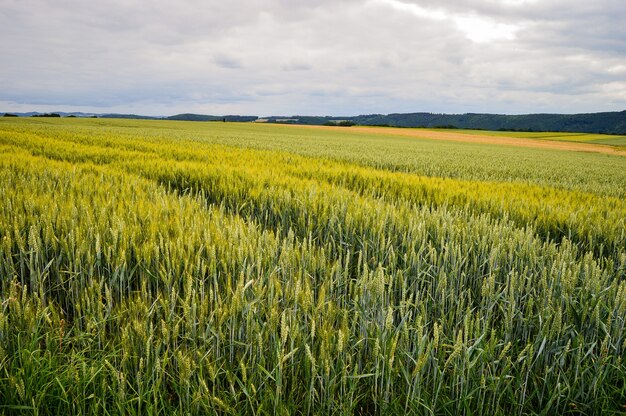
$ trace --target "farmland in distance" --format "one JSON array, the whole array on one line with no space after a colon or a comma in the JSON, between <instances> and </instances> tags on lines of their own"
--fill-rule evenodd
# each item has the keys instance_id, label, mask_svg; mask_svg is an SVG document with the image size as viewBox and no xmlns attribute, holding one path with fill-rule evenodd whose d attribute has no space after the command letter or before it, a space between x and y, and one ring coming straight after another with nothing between
<instances>
[{"instance_id":1,"label":"farmland in distance","mask_svg":"<svg viewBox=\"0 0 626 416\"><path fill-rule=\"evenodd\" d=\"M551 141L551 137L519 133L498 144L428 137L428 133L398 134L382 129L329 128L230 123L87 119L1 119L0 132L0 411L14 414L152 414L564 414L618 414L626 410L626 157L619 138L558 134L558 141L607 146L608 152L515 145L512 139ZM477 132L495 137L502 133Z\"/></svg>"}]
</instances>

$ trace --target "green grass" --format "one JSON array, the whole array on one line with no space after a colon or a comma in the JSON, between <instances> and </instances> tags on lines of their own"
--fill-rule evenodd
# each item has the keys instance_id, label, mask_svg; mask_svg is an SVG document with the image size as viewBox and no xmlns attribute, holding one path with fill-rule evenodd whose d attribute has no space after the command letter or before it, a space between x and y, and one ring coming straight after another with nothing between
<instances>
[{"instance_id":1,"label":"green grass","mask_svg":"<svg viewBox=\"0 0 626 416\"><path fill-rule=\"evenodd\" d=\"M63 119L28 120L18 119L14 124L0 119L0 129L5 128L9 134L16 129L24 129L31 133L49 136L62 134L67 123L71 122L73 139L79 141L93 136L97 141L117 139L133 140L138 136L149 142L171 142L175 140L192 141L194 146L217 144L253 149L284 151L301 155L349 162L390 171L408 172L428 176L472 180L523 183L591 192L626 198L626 173L622 156L541 149L450 142L382 134L376 127L368 134L358 132L311 129L295 126L279 125L214 123L163 121L88 119L67 120Z\"/></svg>"},{"instance_id":2,"label":"green grass","mask_svg":"<svg viewBox=\"0 0 626 416\"><path fill-rule=\"evenodd\" d=\"M594 140L593 143L602 144L604 144L616 146L626 146L626 137L621 137L620 136L613 138L609 137L599 138Z\"/></svg>"},{"instance_id":3,"label":"green grass","mask_svg":"<svg viewBox=\"0 0 626 416\"><path fill-rule=\"evenodd\" d=\"M0 120L0 364L0 413L13 414L583 414L622 414L626 403L626 221L626 157L460 143L382 135L270 125L117 120Z\"/></svg>"},{"instance_id":4,"label":"green grass","mask_svg":"<svg viewBox=\"0 0 626 416\"><path fill-rule=\"evenodd\" d=\"M626 136L585 133L549 132L526 132L504 131L492 131L464 129L438 129L435 131L443 131L474 135L483 135L503 137L511 137L558 141L575 142L602 144L606 144L620 146L626 145Z\"/></svg>"}]
</instances>

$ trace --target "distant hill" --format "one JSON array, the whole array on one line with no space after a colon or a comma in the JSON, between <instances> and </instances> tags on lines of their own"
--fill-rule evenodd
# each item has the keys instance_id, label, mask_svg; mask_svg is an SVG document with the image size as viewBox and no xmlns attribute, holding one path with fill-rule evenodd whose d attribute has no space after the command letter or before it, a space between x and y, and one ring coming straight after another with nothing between
<instances>
[{"instance_id":1,"label":"distant hill","mask_svg":"<svg viewBox=\"0 0 626 416\"><path fill-rule=\"evenodd\" d=\"M91 117L95 115L94 113L72 112L64 112L55 111L51 112L44 113L38 112L14 112L0 113L1 114L9 114L21 117L45 116L51 114L57 114L63 117L67 117L71 116L78 117Z\"/></svg>"},{"instance_id":2,"label":"distant hill","mask_svg":"<svg viewBox=\"0 0 626 416\"><path fill-rule=\"evenodd\" d=\"M171 120L194 121L217 121L240 122L249 122L257 120L259 118L256 116L248 116L232 115L218 116L210 115L192 114L187 113L166 117L166 119Z\"/></svg>"},{"instance_id":3,"label":"distant hill","mask_svg":"<svg viewBox=\"0 0 626 416\"><path fill-rule=\"evenodd\" d=\"M134 119L139 119L152 120L163 119L160 117L147 116L132 114L125 114L112 113L108 114L96 114L98 118L113 118Z\"/></svg>"},{"instance_id":4,"label":"distant hill","mask_svg":"<svg viewBox=\"0 0 626 416\"><path fill-rule=\"evenodd\" d=\"M312 117L308 116L277 116L267 117L267 122L279 123L284 119L286 123L319 125L347 121L351 121L358 125L405 127L447 128L513 131L542 131L596 133L626 135L626 111L620 112L610 112L566 115L556 114L503 115L495 114L479 114L475 113L459 114L411 113L375 114L343 117L335 116Z\"/></svg>"},{"instance_id":5,"label":"distant hill","mask_svg":"<svg viewBox=\"0 0 626 416\"><path fill-rule=\"evenodd\" d=\"M575 114L538 114L512 115L469 113L465 114L442 114L421 112L411 113L374 114L354 116L273 116L260 119L256 116L226 115L209 115L185 113L166 117L147 116L132 114L99 114L75 112L53 112L62 116L113 118L195 121L214 121L245 122L260 121L272 123L319 125L330 124L347 124L351 122L357 125L407 127L448 128L514 131L541 131L595 133L622 135L626 135L626 111L610 112ZM38 116L43 114L36 112L18 113L12 112L8 114L24 117Z\"/></svg>"},{"instance_id":6,"label":"distant hill","mask_svg":"<svg viewBox=\"0 0 626 416\"><path fill-rule=\"evenodd\" d=\"M402 127L425 127L434 128L439 127L472 129L519 131L540 131L575 132L614 134L626 134L626 111L620 112L610 112L566 115L558 114L499 115L495 114L480 114L472 113L455 115L455 114L413 113L406 114L372 115L364 115L351 118L355 123L363 125L386 125Z\"/></svg>"}]
</instances>

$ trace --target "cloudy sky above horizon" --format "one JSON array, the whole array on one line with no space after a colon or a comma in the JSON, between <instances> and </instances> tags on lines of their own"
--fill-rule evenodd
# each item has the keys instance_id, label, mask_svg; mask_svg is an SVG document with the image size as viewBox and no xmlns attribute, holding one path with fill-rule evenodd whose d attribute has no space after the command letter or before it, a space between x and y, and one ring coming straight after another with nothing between
<instances>
[{"instance_id":1,"label":"cloudy sky above horizon","mask_svg":"<svg viewBox=\"0 0 626 416\"><path fill-rule=\"evenodd\" d=\"M622 0L319 0L142 1L126 0L89 2L74 0L3 0L0 6L0 111L56 111L117 112L159 115L180 113L278 115L347 115L420 111L454 113L481 112L517 114L542 112L569 113L626 110L626 2Z\"/></svg>"}]
</instances>

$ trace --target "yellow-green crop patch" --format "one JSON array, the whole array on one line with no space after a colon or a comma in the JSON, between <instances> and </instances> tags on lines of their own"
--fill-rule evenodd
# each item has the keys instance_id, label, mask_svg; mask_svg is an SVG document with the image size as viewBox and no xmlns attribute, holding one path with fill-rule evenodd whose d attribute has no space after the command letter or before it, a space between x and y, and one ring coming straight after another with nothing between
<instances>
[{"instance_id":1,"label":"yellow-green crop patch","mask_svg":"<svg viewBox=\"0 0 626 416\"><path fill-rule=\"evenodd\" d=\"M572 142L585 142L603 144L622 145L626 145L626 136L588 133L549 132L529 132L507 131L492 131L464 129L437 129L443 131L474 135L484 135L502 137L511 137L561 141Z\"/></svg>"},{"instance_id":2,"label":"yellow-green crop patch","mask_svg":"<svg viewBox=\"0 0 626 416\"><path fill-rule=\"evenodd\" d=\"M1 409L16 413L36 408L39 413L86 414L400 414L609 413L619 413L625 400L626 296L626 158L622 156L426 140L369 133L251 124L76 119L0 120L0 400Z\"/></svg>"}]
</instances>

